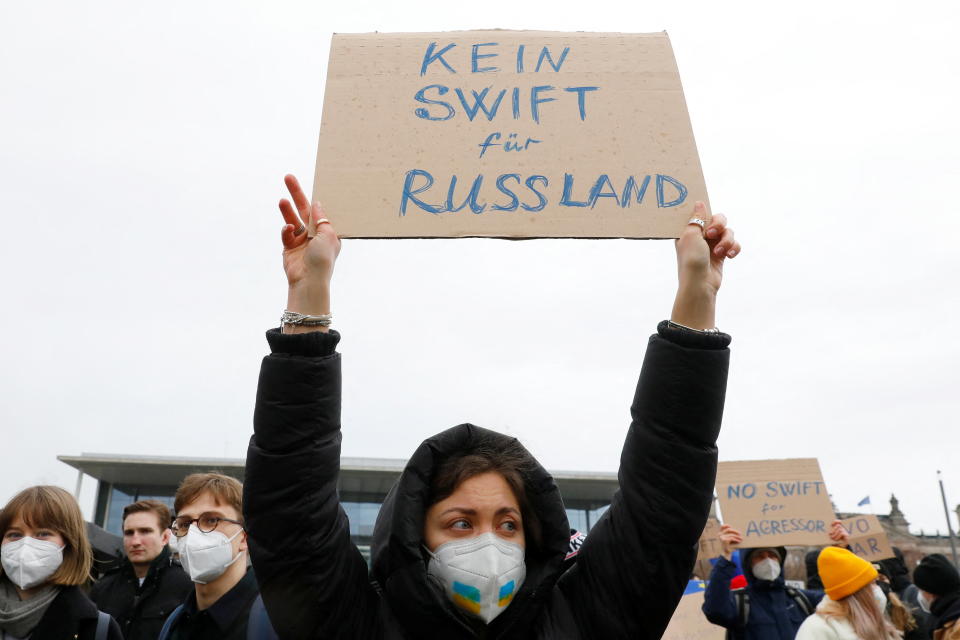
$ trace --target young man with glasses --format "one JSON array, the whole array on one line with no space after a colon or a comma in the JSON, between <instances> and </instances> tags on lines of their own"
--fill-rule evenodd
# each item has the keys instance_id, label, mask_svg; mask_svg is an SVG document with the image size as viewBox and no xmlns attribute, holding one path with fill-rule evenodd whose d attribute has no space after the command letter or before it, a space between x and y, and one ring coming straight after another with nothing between
<instances>
[{"instance_id":1,"label":"young man with glasses","mask_svg":"<svg viewBox=\"0 0 960 640\"><path fill-rule=\"evenodd\" d=\"M171 528L175 536L182 566L194 583L194 589L182 606L171 614L159 636L160 640L244 640L251 637L275 638L259 596L259 588L247 561L247 538L242 519L242 484L234 478L214 473L192 474L183 480L175 496L175 516Z\"/></svg>"}]
</instances>

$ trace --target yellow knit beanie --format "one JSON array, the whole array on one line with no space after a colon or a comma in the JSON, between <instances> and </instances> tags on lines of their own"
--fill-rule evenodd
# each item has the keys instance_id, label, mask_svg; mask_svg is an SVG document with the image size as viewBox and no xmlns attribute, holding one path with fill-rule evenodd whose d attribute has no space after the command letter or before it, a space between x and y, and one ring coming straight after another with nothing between
<instances>
[{"instance_id":1,"label":"yellow knit beanie","mask_svg":"<svg viewBox=\"0 0 960 640\"><path fill-rule=\"evenodd\" d=\"M854 593L877 579L878 573L872 564L854 554L848 550L833 546L824 548L817 559L818 572L827 594L832 600L837 601Z\"/></svg>"}]
</instances>

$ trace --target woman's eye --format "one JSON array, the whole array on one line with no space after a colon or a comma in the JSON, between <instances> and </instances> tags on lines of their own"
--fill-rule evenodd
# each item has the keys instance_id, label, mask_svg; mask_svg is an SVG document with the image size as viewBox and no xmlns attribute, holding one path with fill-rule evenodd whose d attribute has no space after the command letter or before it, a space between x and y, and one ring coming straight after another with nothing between
<instances>
[{"instance_id":1,"label":"woman's eye","mask_svg":"<svg viewBox=\"0 0 960 640\"><path fill-rule=\"evenodd\" d=\"M456 529L465 530L470 528L469 522L463 519L455 521L451 524L451 528Z\"/></svg>"},{"instance_id":2,"label":"woman's eye","mask_svg":"<svg viewBox=\"0 0 960 640\"><path fill-rule=\"evenodd\" d=\"M6 540L16 540L23 536L21 534L17 532L7 532L4 536L5 541Z\"/></svg>"},{"instance_id":3,"label":"woman's eye","mask_svg":"<svg viewBox=\"0 0 960 640\"><path fill-rule=\"evenodd\" d=\"M54 532L49 530L41 530L36 532L36 537L39 538L43 538L50 537L54 535Z\"/></svg>"},{"instance_id":4,"label":"woman's eye","mask_svg":"<svg viewBox=\"0 0 960 640\"><path fill-rule=\"evenodd\" d=\"M501 524L501 528L511 532L516 532L518 529L517 523L513 521L505 521Z\"/></svg>"}]
</instances>

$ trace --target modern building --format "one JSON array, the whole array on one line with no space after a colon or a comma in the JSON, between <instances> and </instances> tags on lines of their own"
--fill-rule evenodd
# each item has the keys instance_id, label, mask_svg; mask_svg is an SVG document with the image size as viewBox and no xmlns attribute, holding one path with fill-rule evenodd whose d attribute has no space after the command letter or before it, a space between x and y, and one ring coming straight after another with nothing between
<instances>
[{"instance_id":1,"label":"modern building","mask_svg":"<svg viewBox=\"0 0 960 640\"><path fill-rule=\"evenodd\" d=\"M188 474L202 472L218 472L243 480L245 460L231 459L143 456L85 453L78 456L58 456L58 460L78 470L77 496L86 475L98 481L93 522L114 534L121 534L123 507L141 499L157 499L173 507L173 497L180 482ZM382 501L404 468L406 460L371 458L342 458L339 491L342 505L349 518L352 538L368 559L374 524ZM553 471L553 476L562 494L571 527L586 533L609 505L618 485L617 474L612 472L585 472Z\"/></svg>"}]
</instances>

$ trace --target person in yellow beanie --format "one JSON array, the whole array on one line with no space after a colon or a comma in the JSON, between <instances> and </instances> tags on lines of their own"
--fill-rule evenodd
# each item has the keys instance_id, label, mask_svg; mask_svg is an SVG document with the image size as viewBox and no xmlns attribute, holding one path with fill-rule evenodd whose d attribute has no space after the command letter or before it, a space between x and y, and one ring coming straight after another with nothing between
<instances>
[{"instance_id":1,"label":"person in yellow beanie","mask_svg":"<svg viewBox=\"0 0 960 640\"><path fill-rule=\"evenodd\" d=\"M796 640L900 640L901 634L884 614L886 607L886 596L877 583L878 573L872 564L860 558L848 550L836 546L824 548L817 561L818 569L826 594L817 607L816 613L805 620L797 633Z\"/></svg>"}]
</instances>

